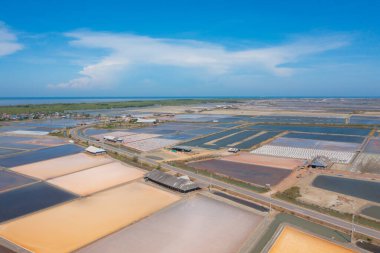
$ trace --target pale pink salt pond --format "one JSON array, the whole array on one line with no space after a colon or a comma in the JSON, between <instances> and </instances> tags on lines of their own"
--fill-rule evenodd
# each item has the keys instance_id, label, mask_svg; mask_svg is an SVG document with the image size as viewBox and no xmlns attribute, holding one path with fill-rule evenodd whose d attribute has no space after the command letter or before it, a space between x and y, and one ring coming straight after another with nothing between
<instances>
[{"instance_id":1,"label":"pale pink salt pond","mask_svg":"<svg viewBox=\"0 0 380 253\"><path fill-rule=\"evenodd\" d=\"M52 178L57 177L89 168L106 164L112 162L112 159L104 156L93 156L83 153L73 155L65 156L58 158L51 159L39 162L28 164L12 168L12 172L13 171L36 178L44 180Z\"/></svg>"},{"instance_id":2,"label":"pale pink salt pond","mask_svg":"<svg viewBox=\"0 0 380 253\"><path fill-rule=\"evenodd\" d=\"M142 171L132 166L129 166L116 162L111 163L92 168L49 180L48 182L54 185L77 194L84 196L103 190L140 178L145 174Z\"/></svg>"},{"instance_id":3,"label":"pale pink salt pond","mask_svg":"<svg viewBox=\"0 0 380 253\"><path fill-rule=\"evenodd\" d=\"M262 216L216 200L199 195L184 200L141 221L99 240L92 244L79 250L80 253L102 253L106 252L121 253L127 252L130 253L179 253L208 253L212 252L225 253L238 252L241 247L255 229L263 220Z\"/></svg>"}]
</instances>

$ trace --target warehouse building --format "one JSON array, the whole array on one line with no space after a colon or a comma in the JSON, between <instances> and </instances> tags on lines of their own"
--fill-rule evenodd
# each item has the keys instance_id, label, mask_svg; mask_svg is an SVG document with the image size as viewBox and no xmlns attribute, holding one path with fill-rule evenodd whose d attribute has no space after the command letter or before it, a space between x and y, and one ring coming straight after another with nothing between
<instances>
[{"instance_id":1,"label":"warehouse building","mask_svg":"<svg viewBox=\"0 0 380 253\"><path fill-rule=\"evenodd\" d=\"M93 155L101 155L106 153L106 150L92 146L89 146L89 147L85 149L85 151Z\"/></svg>"},{"instance_id":2,"label":"warehouse building","mask_svg":"<svg viewBox=\"0 0 380 253\"><path fill-rule=\"evenodd\" d=\"M314 168L318 168L325 169L329 167L331 163L329 159L327 157L323 156L317 156L310 162L309 167Z\"/></svg>"},{"instance_id":3,"label":"warehouse building","mask_svg":"<svg viewBox=\"0 0 380 253\"><path fill-rule=\"evenodd\" d=\"M144 178L147 180L154 182L158 184L179 192L185 193L200 189L200 188L197 184L193 182L187 177L176 177L174 176L158 170L154 170L152 171L147 173Z\"/></svg>"},{"instance_id":4,"label":"warehouse building","mask_svg":"<svg viewBox=\"0 0 380 253\"><path fill-rule=\"evenodd\" d=\"M173 151L184 152L191 152L192 150L190 147L186 146L174 146L170 149Z\"/></svg>"},{"instance_id":5,"label":"warehouse building","mask_svg":"<svg viewBox=\"0 0 380 253\"><path fill-rule=\"evenodd\" d=\"M137 121L135 122L140 123L150 124L154 124L158 123L158 120L156 119L149 119L141 118L137 118Z\"/></svg>"}]
</instances>

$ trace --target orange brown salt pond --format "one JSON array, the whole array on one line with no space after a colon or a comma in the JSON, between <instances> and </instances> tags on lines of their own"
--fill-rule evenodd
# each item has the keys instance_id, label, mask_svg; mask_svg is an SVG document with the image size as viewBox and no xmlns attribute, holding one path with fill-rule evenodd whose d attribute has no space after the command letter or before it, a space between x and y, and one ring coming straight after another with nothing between
<instances>
[{"instance_id":1,"label":"orange brown salt pond","mask_svg":"<svg viewBox=\"0 0 380 253\"><path fill-rule=\"evenodd\" d=\"M127 166L117 162L107 164L67 175L49 180L48 182L59 187L77 194L84 196L115 186L140 178L145 174L142 171L136 168L131 166Z\"/></svg>"},{"instance_id":2,"label":"orange brown salt pond","mask_svg":"<svg viewBox=\"0 0 380 253\"><path fill-rule=\"evenodd\" d=\"M70 252L133 223L179 200L180 196L137 182L125 185L109 190L43 211L6 223L0 224L0 237L1 237L33 252L42 253L53 253Z\"/></svg>"},{"instance_id":3,"label":"orange brown salt pond","mask_svg":"<svg viewBox=\"0 0 380 253\"><path fill-rule=\"evenodd\" d=\"M282 230L278 237L270 248L269 253L284 253L288 252L297 253L306 253L304 252L313 253L352 253L357 252L353 250L334 243L307 233L290 226L285 226Z\"/></svg>"},{"instance_id":4,"label":"orange brown salt pond","mask_svg":"<svg viewBox=\"0 0 380 253\"><path fill-rule=\"evenodd\" d=\"M277 157L258 155L247 153L241 153L237 155L227 156L220 159L222 160L243 163L252 164L271 167L289 169L293 169L297 167L305 165L305 160L289 158Z\"/></svg>"},{"instance_id":5,"label":"orange brown salt pond","mask_svg":"<svg viewBox=\"0 0 380 253\"><path fill-rule=\"evenodd\" d=\"M104 156L93 156L82 153L72 155L51 159L39 162L24 165L12 168L11 170L16 172L36 178L44 180L64 175L86 169L93 167L98 166L112 162L112 159Z\"/></svg>"}]
</instances>

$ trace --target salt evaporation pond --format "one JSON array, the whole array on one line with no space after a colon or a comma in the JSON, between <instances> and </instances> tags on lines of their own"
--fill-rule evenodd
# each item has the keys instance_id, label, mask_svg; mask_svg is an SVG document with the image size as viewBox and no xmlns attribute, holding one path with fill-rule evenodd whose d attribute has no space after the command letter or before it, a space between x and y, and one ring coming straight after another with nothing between
<instances>
[{"instance_id":1,"label":"salt evaporation pond","mask_svg":"<svg viewBox=\"0 0 380 253\"><path fill-rule=\"evenodd\" d=\"M249 236L259 225L264 217L217 200L198 195L187 200L184 200L141 221L116 233L102 239L78 251L81 253L102 253L106 252L121 253L149 253L153 252L160 253L176 253L180 252L185 253L208 253L212 252L225 253L232 253L237 252Z\"/></svg>"}]
</instances>

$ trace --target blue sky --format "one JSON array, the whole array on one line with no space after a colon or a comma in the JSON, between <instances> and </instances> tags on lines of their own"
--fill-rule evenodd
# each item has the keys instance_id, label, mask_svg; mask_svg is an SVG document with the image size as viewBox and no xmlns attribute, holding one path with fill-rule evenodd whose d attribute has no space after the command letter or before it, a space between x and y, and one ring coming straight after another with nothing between
<instances>
[{"instance_id":1,"label":"blue sky","mask_svg":"<svg viewBox=\"0 0 380 253\"><path fill-rule=\"evenodd\" d=\"M1 1L0 14L0 76L1 96L380 96L380 1L375 0L349 1L324 0L296 1L138 1L78 1L7 0Z\"/></svg>"}]
</instances>

